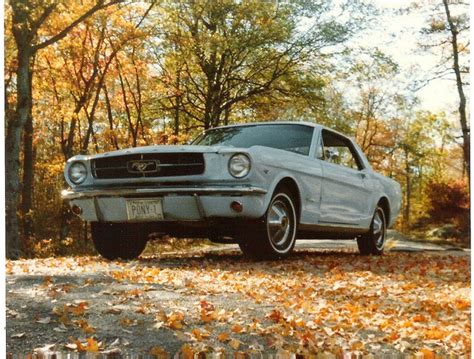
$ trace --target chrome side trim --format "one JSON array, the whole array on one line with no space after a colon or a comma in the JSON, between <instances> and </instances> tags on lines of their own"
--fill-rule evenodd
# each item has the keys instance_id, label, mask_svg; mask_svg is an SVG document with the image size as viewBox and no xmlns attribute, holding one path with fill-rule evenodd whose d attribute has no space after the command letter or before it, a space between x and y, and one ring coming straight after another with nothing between
<instances>
[{"instance_id":1,"label":"chrome side trim","mask_svg":"<svg viewBox=\"0 0 474 359\"><path fill-rule=\"evenodd\" d=\"M70 200L80 198L109 197L122 196L147 195L165 195L172 194L205 195L263 195L267 193L267 190L256 187L251 187L236 186L232 187L188 187L144 188L120 188L108 189L104 188L100 189L75 189L63 190L60 197L64 200Z\"/></svg>"}]
</instances>

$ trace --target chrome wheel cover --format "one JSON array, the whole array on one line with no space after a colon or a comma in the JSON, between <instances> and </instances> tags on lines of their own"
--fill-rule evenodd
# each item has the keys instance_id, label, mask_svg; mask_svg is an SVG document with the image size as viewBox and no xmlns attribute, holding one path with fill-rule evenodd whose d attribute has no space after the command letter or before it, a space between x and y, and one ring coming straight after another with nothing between
<instances>
[{"instance_id":1,"label":"chrome wheel cover","mask_svg":"<svg viewBox=\"0 0 474 359\"><path fill-rule=\"evenodd\" d=\"M385 221L383 215L380 211L377 211L374 216L372 228L373 234L374 239L376 248L380 250L384 247L385 237Z\"/></svg>"},{"instance_id":2,"label":"chrome wheel cover","mask_svg":"<svg viewBox=\"0 0 474 359\"><path fill-rule=\"evenodd\" d=\"M295 211L291 201L285 194L278 194L272 202L269 208L266 218L267 233L270 243L275 250L281 253L285 253L291 248L295 238Z\"/></svg>"}]
</instances>

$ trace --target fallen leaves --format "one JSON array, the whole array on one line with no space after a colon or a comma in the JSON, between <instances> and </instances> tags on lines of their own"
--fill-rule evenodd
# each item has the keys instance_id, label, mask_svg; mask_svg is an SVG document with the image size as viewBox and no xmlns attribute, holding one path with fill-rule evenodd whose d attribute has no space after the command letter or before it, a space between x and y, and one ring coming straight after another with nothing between
<instances>
[{"instance_id":1,"label":"fallen leaves","mask_svg":"<svg viewBox=\"0 0 474 359\"><path fill-rule=\"evenodd\" d=\"M435 353L467 354L470 349L470 286L469 259L464 257L416 255L400 253L390 253L381 257L361 257L354 253L324 253L299 255L283 261L258 263L242 260L238 257L224 258L189 258L178 265L167 266L165 262L149 261L126 263L115 262L107 280L113 281L106 290L98 291L99 297L90 305L84 300L65 304L55 304L53 311L56 317L34 317L39 326L55 323L54 331L63 332L75 327L87 336L100 334L100 325L88 323L90 309L101 298L108 297L98 313L117 315L111 318L125 333L134 334L143 323L155 322L155 327L149 326L151 331L172 331L176 340L182 343L181 354L191 356L212 345L231 351L272 350L306 354L356 352L364 354L377 353L387 347L405 353L420 353L428 358ZM67 344L70 350L95 352L106 350L96 337L85 339L73 339ZM57 283L54 276L44 276L41 286L46 292L64 294L77 289ZM191 299L187 302L175 299L154 303L152 293L162 290ZM83 271L83 265L92 265L91 261L68 261L71 271ZM27 268L10 263L8 270L12 273L23 273ZM149 353L158 355L167 351L160 347L152 347ZM7 315L17 321L20 314L9 309ZM18 339L26 337L23 332L9 337ZM101 285L97 281L84 281L85 285ZM53 261L46 261L47 265L53 266Z\"/></svg>"},{"instance_id":2,"label":"fallen leaves","mask_svg":"<svg viewBox=\"0 0 474 359\"><path fill-rule=\"evenodd\" d=\"M175 330L182 329L184 324L184 313L180 311L175 311L168 314L167 314L162 310L161 310L156 314L155 319L157 323L158 324L154 326L158 328L159 328L163 325Z\"/></svg>"},{"instance_id":3,"label":"fallen leaves","mask_svg":"<svg viewBox=\"0 0 474 359\"><path fill-rule=\"evenodd\" d=\"M67 349L76 351L81 352L88 352L97 353L100 351L102 344L101 342L97 342L96 338L91 337L83 341L79 339L70 338L70 342L64 345L66 346L63 346Z\"/></svg>"}]
</instances>

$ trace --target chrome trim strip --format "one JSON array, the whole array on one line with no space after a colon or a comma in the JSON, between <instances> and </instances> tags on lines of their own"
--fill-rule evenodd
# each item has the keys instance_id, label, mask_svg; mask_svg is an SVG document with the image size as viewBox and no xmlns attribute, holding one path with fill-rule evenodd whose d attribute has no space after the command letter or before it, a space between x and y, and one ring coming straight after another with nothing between
<instances>
[{"instance_id":1,"label":"chrome trim strip","mask_svg":"<svg viewBox=\"0 0 474 359\"><path fill-rule=\"evenodd\" d=\"M256 187L249 187L236 186L232 187L186 187L146 188L137 188L99 189L81 189L63 190L60 197L64 200L69 200L81 198L108 197L142 195L146 194L153 195L182 194L186 194L193 195L197 194L210 195L262 195L267 193L267 190Z\"/></svg>"}]
</instances>

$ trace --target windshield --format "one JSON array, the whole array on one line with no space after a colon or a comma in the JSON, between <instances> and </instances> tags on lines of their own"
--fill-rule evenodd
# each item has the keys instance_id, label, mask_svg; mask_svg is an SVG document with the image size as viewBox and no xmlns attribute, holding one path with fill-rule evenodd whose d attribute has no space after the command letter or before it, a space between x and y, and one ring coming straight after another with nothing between
<instances>
[{"instance_id":1,"label":"windshield","mask_svg":"<svg viewBox=\"0 0 474 359\"><path fill-rule=\"evenodd\" d=\"M192 144L208 146L221 145L244 148L248 148L252 146L264 146L294 152L305 155L309 154L310 147L314 128L306 125L280 124L274 124L270 125L257 125L239 126L213 129L207 131L198 137Z\"/></svg>"}]
</instances>

